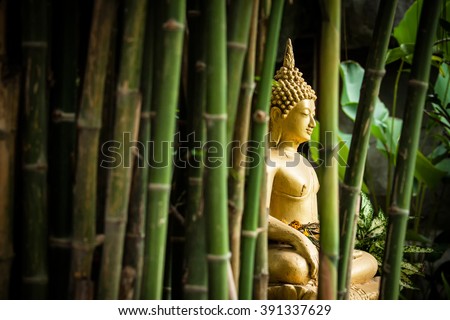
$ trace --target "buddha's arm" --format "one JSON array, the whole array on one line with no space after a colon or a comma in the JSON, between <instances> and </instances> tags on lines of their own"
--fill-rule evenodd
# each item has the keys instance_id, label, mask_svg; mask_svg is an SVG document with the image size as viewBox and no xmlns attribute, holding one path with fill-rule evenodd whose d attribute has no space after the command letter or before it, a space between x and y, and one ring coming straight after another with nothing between
<instances>
[{"instance_id":1,"label":"buddha's arm","mask_svg":"<svg viewBox=\"0 0 450 320\"><path fill-rule=\"evenodd\" d=\"M286 243L292 245L295 249L308 263L310 267L310 273L312 279L317 277L319 257L318 251L314 244L303 234L297 230L284 223L273 216L269 215L268 224L268 237L269 239Z\"/></svg>"},{"instance_id":2,"label":"buddha's arm","mask_svg":"<svg viewBox=\"0 0 450 320\"><path fill-rule=\"evenodd\" d=\"M271 240L283 242L292 245L297 252L305 259L310 266L310 272L311 278L317 278L319 256L317 249L313 243L303 234L269 214L268 223L268 238ZM277 166L266 166L267 180L267 197L266 202L267 208L270 208L270 202L274 178L278 168Z\"/></svg>"}]
</instances>

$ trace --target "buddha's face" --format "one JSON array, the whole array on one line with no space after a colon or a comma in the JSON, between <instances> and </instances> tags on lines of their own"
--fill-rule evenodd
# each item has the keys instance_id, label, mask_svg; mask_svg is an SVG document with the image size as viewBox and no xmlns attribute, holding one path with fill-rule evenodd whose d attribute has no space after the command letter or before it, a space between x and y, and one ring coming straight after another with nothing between
<instances>
[{"instance_id":1,"label":"buddha's face","mask_svg":"<svg viewBox=\"0 0 450 320\"><path fill-rule=\"evenodd\" d=\"M316 125L315 118L315 105L313 100L302 100L288 113L287 117L283 119L281 116L273 114L274 117L281 129L281 133L280 142L285 142L302 143L310 140L313 130Z\"/></svg>"}]
</instances>

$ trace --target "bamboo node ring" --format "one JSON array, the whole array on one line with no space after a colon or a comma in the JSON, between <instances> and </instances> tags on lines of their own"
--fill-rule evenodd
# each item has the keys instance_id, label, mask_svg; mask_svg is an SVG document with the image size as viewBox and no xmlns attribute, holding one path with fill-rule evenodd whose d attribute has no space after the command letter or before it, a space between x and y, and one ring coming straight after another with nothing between
<instances>
[{"instance_id":1,"label":"bamboo node ring","mask_svg":"<svg viewBox=\"0 0 450 320\"><path fill-rule=\"evenodd\" d=\"M227 253L222 255L208 254L207 256L207 260L210 261L214 262L227 261L231 258L231 252L229 252Z\"/></svg>"},{"instance_id":2,"label":"bamboo node ring","mask_svg":"<svg viewBox=\"0 0 450 320\"><path fill-rule=\"evenodd\" d=\"M259 232L257 231L259 230L242 230L241 235L244 237L251 238L255 238L257 237Z\"/></svg>"}]
</instances>

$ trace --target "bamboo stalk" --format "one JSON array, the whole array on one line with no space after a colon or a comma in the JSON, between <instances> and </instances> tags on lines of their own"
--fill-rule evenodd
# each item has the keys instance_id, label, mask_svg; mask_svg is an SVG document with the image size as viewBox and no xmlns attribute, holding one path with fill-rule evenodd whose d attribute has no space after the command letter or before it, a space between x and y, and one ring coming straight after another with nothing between
<instances>
[{"instance_id":1,"label":"bamboo stalk","mask_svg":"<svg viewBox=\"0 0 450 320\"><path fill-rule=\"evenodd\" d=\"M55 33L52 50L55 85L52 91L52 117L49 153L49 194L54 200L49 203L50 226L50 275L49 280L50 298L67 299L68 295L70 264L72 226L73 184L75 137L76 139L75 115L78 99L78 88L76 79L78 75L78 55L79 17L80 9L78 0L70 0L63 4L57 1L53 2L53 11L59 13L54 15L54 25L59 27L53 29Z\"/></svg>"},{"instance_id":2,"label":"bamboo stalk","mask_svg":"<svg viewBox=\"0 0 450 320\"><path fill-rule=\"evenodd\" d=\"M158 71L161 77L158 81L161 89L155 90L155 118L153 138L154 146L153 156L151 160L149 191L149 201L146 222L146 242L144 252L144 267L141 299L161 299L164 270L165 253L168 219L169 199L171 187L172 169L173 165L172 161L176 111L181 67L184 31L185 27L184 22L185 8L186 4L184 0L167 3L167 13L165 23L155 32L162 32L162 40L161 56L162 62Z\"/></svg>"},{"instance_id":3,"label":"bamboo stalk","mask_svg":"<svg viewBox=\"0 0 450 320\"><path fill-rule=\"evenodd\" d=\"M242 228L241 251L241 257L243 257L241 264L239 282L239 299L251 299L252 297L256 240L259 211L259 205L262 175L265 169L265 138L267 131L267 116L270 103L270 99L278 42L284 4L284 0L273 0L271 8L269 22L267 40L264 52L264 59L258 95L252 119L251 141L257 143L256 148L256 152L258 156L256 163L249 168L248 185L247 195L246 193Z\"/></svg>"},{"instance_id":4,"label":"bamboo stalk","mask_svg":"<svg viewBox=\"0 0 450 320\"><path fill-rule=\"evenodd\" d=\"M258 26L259 0L254 0L253 7L249 44L242 76L242 82L237 114L234 130L233 142L231 152L231 163L232 167L229 172L228 178L229 202L229 217L231 257L231 263L235 285L238 289L239 282L241 229L244 204L245 178L245 166L242 164L245 159L247 151L244 147L248 137L250 122L250 115L255 85L255 65L256 45Z\"/></svg>"},{"instance_id":5,"label":"bamboo stalk","mask_svg":"<svg viewBox=\"0 0 450 320\"><path fill-rule=\"evenodd\" d=\"M5 66L7 62L6 47L6 0L0 3L0 299L8 299L9 295L10 275L12 262L14 257L13 238L14 187L15 167L15 141L17 125L17 117L19 106L20 78L17 74L11 77L5 77Z\"/></svg>"},{"instance_id":6,"label":"bamboo stalk","mask_svg":"<svg viewBox=\"0 0 450 320\"><path fill-rule=\"evenodd\" d=\"M254 278L253 293L253 299L262 300L267 300L269 275L268 258L268 212L266 204L267 182L266 183L267 176L264 172L262 179L262 185L260 193L259 213L257 243L256 243L255 266Z\"/></svg>"},{"instance_id":7,"label":"bamboo stalk","mask_svg":"<svg viewBox=\"0 0 450 320\"><path fill-rule=\"evenodd\" d=\"M418 28L410 78L406 98L404 120L398 150L391 203L388 211L389 217L383 263L383 271L381 280L380 299L398 299L400 283L400 271L403 254L403 249L410 207L414 176L414 171L420 135L422 119L429 79L433 41L433 36L436 32L442 1L438 0L432 0L423 5Z\"/></svg>"},{"instance_id":8,"label":"bamboo stalk","mask_svg":"<svg viewBox=\"0 0 450 320\"><path fill-rule=\"evenodd\" d=\"M130 192L133 163L133 157L132 150L136 141L138 132L141 103L140 86L140 79L142 63L142 54L147 1L137 0L127 0L124 4L124 31L122 36L121 57L117 90L117 103L115 113L115 120L113 141L123 141L118 150L122 162L109 171L107 187L105 214L105 238L102 256L98 295L99 299L117 299L119 294L120 278L122 268L123 250L125 238L125 233Z\"/></svg>"},{"instance_id":9,"label":"bamboo stalk","mask_svg":"<svg viewBox=\"0 0 450 320\"><path fill-rule=\"evenodd\" d=\"M23 250L24 254L22 271L23 297L34 299L46 299L48 290L47 239L47 129L48 102L46 93L47 89L47 47L48 39L47 16L47 7L45 2L28 0L23 2L23 36L22 41L24 68L24 102L22 144L22 155L23 163L22 167L23 189L22 199L23 205Z\"/></svg>"},{"instance_id":10,"label":"bamboo stalk","mask_svg":"<svg viewBox=\"0 0 450 320\"><path fill-rule=\"evenodd\" d=\"M319 97L320 101L319 120L321 126L320 135L320 140L323 147L321 154L323 164L319 171L319 176L321 187L318 200L321 230L320 240L319 267L319 278L318 299L337 299L337 270L339 247L339 207L338 170L336 158L333 150L337 144L338 122L339 88L340 38L340 23L341 1L325 0L322 6L322 30L320 64L320 74Z\"/></svg>"},{"instance_id":11,"label":"bamboo stalk","mask_svg":"<svg viewBox=\"0 0 450 320\"><path fill-rule=\"evenodd\" d=\"M142 107L140 116L139 135L138 139L139 143L138 153L134 162L134 170L130 196L127 230L125 242L124 261L121 284L127 284L121 287L120 297L127 299L140 299L142 277L145 231L145 215L147 211L147 199L148 171L149 173L147 142L150 141L150 134L151 122L150 115L152 102L154 69L154 52L155 34L154 36L155 25L154 21L155 15L155 3L148 3L143 57L141 78L142 98ZM132 274L131 278L126 276Z\"/></svg>"},{"instance_id":12,"label":"bamboo stalk","mask_svg":"<svg viewBox=\"0 0 450 320\"><path fill-rule=\"evenodd\" d=\"M230 142L233 137L235 125L236 112L238 107L239 95L241 85L242 73L249 35L252 9L259 1L255 0L253 1L234 1L231 3L230 16L229 15L231 21L228 23L227 38L227 81L228 85L227 96L227 141Z\"/></svg>"},{"instance_id":13,"label":"bamboo stalk","mask_svg":"<svg viewBox=\"0 0 450 320\"><path fill-rule=\"evenodd\" d=\"M189 75L188 106L191 117L189 122L192 124L190 131L194 136L190 135L190 165L188 171L188 186L186 220L186 244L185 248L186 262L186 281L183 290L185 299L207 299L208 293L208 274L206 256L206 240L205 217L203 207L203 176L204 168L202 147L206 136L204 121L200 116L204 113L206 101L206 69L205 38L206 34L205 29L205 13L202 6L200 9L189 11L190 38L189 41Z\"/></svg>"},{"instance_id":14,"label":"bamboo stalk","mask_svg":"<svg viewBox=\"0 0 450 320\"><path fill-rule=\"evenodd\" d=\"M96 243L96 225L98 153L102 111L103 107L103 94L111 35L116 13L117 1L103 0L97 0L94 5L87 61L83 85L80 109L77 117L78 137L76 169L75 178L72 253L71 274L71 295L77 299L93 299L93 286L91 278L92 269L93 253Z\"/></svg>"},{"instance_id":15,"label":"bamboo stalk","mask_svg":"<svg viewBox=\"0 0 450 320\"><path fill-rule=\"evenodd\" d=\"M264 53L264 49L266 44L267 36L267 30L269 21L270 11L272 0L260 0L260 5L258 23L258 33L256 54L255 73L257 75L261 75L263 65Z\"/></svg>"},{"instance_id":16,"label":"bamboo stalk","mask_svg":"<svg viewBox=\"0 0 450 320\"><path fill-rule=\"evenodd\" d=\"M226 146L227 142L226 121L227 117L226 108L226 62L226 9L224 0L207 1L206 9L207 49L207 102L205 116L207 134L205 182L205 209L207 231L208 273L209 299L229 299L229 290L227 276L228 271L229 255L227 205L227 151ZM217 161L209 163L210 157L214 157Z\"/></svg>"},{"instance_id":17,"label":"bamboo stalk","mask_svg":"<svg viewBox=\"0 0 450 320\"><path fill-rule=\"evenodd\" d=\"M266 174L263 174L259 209L258 232L257 242L256 246L255 269L253 295L253 299L263 300L267 299L269 275L268 264L268 213L266 204L267 178ZM252 26L250 37L253 37L253 32L258 32L255 35L254 44L250 40L249 53L256 49L257 42L266 43L260 39L262 38L266 39L267 31L267 23L262 23L259 26L259 19L258 12L263 11L261 8L254 8ZM257 7L263 7L266 0ZM255 70L257 69L261 70L262 66L256 67L255 65ZM267 16L261 19L267 20ZM256 47L252 49L253 45ZM256 57L256 51L255 54L255 59Z\"/></svg>"},{"instance_id":18,"label":"bamboo stalk","mask_svg":"<svg viewBox=\"0 0 450 320\"><path fill-rule=\"evenodd\" d=\"M14 257L13 234L13 222L14 204L15 198L14 194L15 166L15 144L17 124L17 116L19 107L20 77L16 75L10 78L4 78L0 67L0 299L8 299L11 267ZM2 13L0 7L0 14ZM2 58L0 53L0 60Z\"/></svg>"},{"instance_id":19,"label":"bamboo stalk","mask_svg":"<svg viewBox=\"0 0 450 320\"><path fill-rule=\"evenodd\" d=\"M348 299L349 291L351 269L353 257L353 250L356 232L356 224L359 210L358 205L369 143L371 124L375 105L379 92L382 79L385 73L385 57L387 50L394 19L397 4L396 0L386 0L380 2L372 43L367 60L366 69L361 90L356 119L353 130L352 139L347 163L348 167L346 171L343 186L343 192L341 200L341 211L340 252L338 284L338 299Z\"/></svg>"}]
</instances>

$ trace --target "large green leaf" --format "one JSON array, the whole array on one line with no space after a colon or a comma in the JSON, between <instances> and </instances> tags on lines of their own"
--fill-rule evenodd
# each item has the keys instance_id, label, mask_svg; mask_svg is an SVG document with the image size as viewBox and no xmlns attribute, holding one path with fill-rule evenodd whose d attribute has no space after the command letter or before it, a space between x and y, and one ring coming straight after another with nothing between
<instances>
[{"instance_id":1,"label":"large green leaf","mask_svg":"<svg viewBox=\"0 0 450 320\"><path fill-rule=\"evenodd\" d=\"M342 80L342 86L341 103L342 107L355 104L357 105L353 109L356 109L359 100L360 94L360 89L362 84L364 73L364 69L357 62L353 61L345 61L340 64L340 72ZM356 112L352 112L348 115L353 121L356 117Z\"/></svg>"},{"instance_id":2,"label":"large green leaf","mask_svg":"<svg viewBox=\"0 0 450 320\"><path fill-rule=\"evenodd\" d=\"M357 62L351 61L346 61L341 63L340 68L340 72L342 80L342 85L341 104L343 112L352 120L355 121L360 95L360 91L365 71ZM373 117L373 125L382 125L389 116L389 112L382 101L377 97Z\"/></svg>"},{"instance_id":3,"label":"large green leaf","mask_svg":"<svg viewBox=\"0 0 450 320\"><path fill-rule=\"evenodd\" d=\"M419 150L416 155L415 177L421 182L425 183L430 189L436 188L440 183L446 174L446 172L437 168L437 167L432 164L430 160L423 155Z\"/></svg>"},{"instance_id":4,"label":"large green leaf","mask_svg":"<svg viewBox=\"0 0 450 320\"><path fill-rule=\"evenodd\" d=\"M447 176L450 176L450 158L445 158L447 159L444 159L435 165L437 169L438 169L446 173Z\"/></svg>"},{"instance_id":5,"label":"large green leaf","mask_svg":"<svg viewBox=\"0 0 450 320\"><path fill-rule=\"evenodd\" d=\"M414 44L416 41L416 37L418 25L420 17L421 7L422 9L423 0L419 0L414 3L411 6L405 13L402 20L399 23L394 29L393 35L400 45L403 44Z\"/></svg>"},{"instance_id":6,"label":"large green leaf","mask_svg":"<svg viewBox=\"0 0 450 320\"><path fill-rule=\"evenodd\" d=\"M411 65L412 55L403 55L402 50L402 46L415 46L417 32L423 0L416 0L405 13L402 19L394 29L393 35L398 42L400 46L399 48L392 49L392 52L387 57L387 64L400 58L401 58L410 63ZM440 18L441 23L440 24L441 28L438 28L437 34L433 35L435 40L440 39L447 38L446 29L450 24L450 0L446 0ZM433 60L439 60L442 53L446 61L450 59L450 42L446 41L439 41L434 47Z\"/></svg>"},{"instance_id":7,"label":"large green leaf","mask_svg":"<svg viewBox=\"0 0 450 320\"><path fill-rule=\"evenodd\" d=\"M450 102L450 80L449 67L446 63L442 63L441 67L442 73L440 72L437 77L435 83L434 90L442 104L443 107L446 107Z\"/></svg>"}]
</instances>

